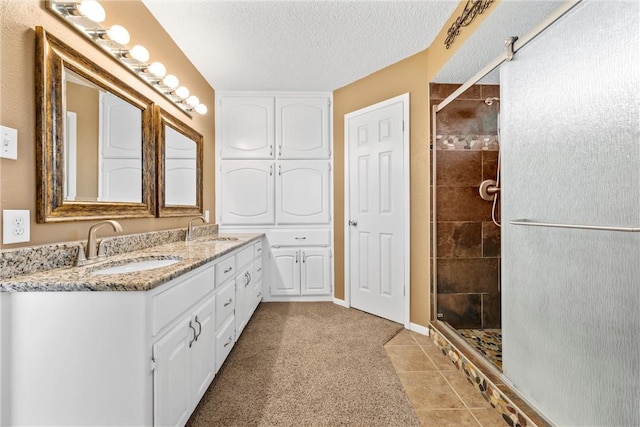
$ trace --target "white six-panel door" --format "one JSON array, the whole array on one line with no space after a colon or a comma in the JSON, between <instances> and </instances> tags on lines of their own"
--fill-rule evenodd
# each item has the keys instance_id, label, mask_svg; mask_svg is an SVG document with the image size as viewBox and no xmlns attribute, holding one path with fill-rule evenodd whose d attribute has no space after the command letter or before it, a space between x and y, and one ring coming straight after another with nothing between
<instances>
[{"instance_id":1,"label":"white six-panel door","mask_svg":"<svg viewBox=\"0 0 640 427\"><path fill-rule=\"evenodd\" d=\"M404 149L405 139L403 127L405 106L401 100L367 108L365 112L349 114L346 122L348 143L349 181L349 242L349 279L351 306L400 323L405 323L405 241L404 226L405 222Z\"/></svg>"}]
</instances>

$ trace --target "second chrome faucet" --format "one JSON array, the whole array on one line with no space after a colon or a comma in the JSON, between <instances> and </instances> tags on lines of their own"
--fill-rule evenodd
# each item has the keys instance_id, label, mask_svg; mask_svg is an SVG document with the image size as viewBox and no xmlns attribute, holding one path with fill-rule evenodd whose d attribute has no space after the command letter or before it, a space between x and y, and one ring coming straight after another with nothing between
<instances>
[{"instance_id":1,"label":"second chrome faucet","mask_svg":"<svg viewBox=\"0 0 640 427\"><path fill-rule=\"evenodd\" d=\"M193 221L198 220L202 220L202 222L206 224L207 222L204 216L198 216L189 220L188 226L186 232L185 241L190 241L193 236Z\"/></svg>"}]
</instances>

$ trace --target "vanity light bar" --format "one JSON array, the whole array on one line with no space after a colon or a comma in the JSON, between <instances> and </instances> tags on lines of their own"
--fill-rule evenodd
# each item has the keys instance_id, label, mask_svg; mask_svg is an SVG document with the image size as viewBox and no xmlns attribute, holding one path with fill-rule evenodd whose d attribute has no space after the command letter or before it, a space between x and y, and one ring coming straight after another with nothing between
<instances>
[{"instance_id":1,"label":"vanity light bar","mask_svg":"<svg viewBox=\"0 0 640 427\"><path fill-rule=\"evenodd\" d=\"M106 14L101 4L95 0L49 0L47 3L50 10L115 58L122 64L135 73L138 77L163 95L186 113L196 112L200 114L206 114L207 110L206 105L200 103L198 97L191 94L185 86L179 86L179 79L173 74L166 74L166 67L161 63L156 61L149 63L150 56L148 50L140 45L135 45L129 49L126 45L130 42L129 32L121 25L114 25L106 29L100 23L105 20Z\"/></svg>"}]
</instances>

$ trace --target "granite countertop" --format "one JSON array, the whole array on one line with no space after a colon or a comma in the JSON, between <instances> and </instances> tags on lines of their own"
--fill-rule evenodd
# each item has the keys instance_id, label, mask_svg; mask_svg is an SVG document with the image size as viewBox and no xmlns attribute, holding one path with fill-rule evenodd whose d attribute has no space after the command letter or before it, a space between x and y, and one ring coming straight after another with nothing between
<instances>
[{"instance_id":1,"label":"granite countertop","mask_svg":"<svg viewBox=\"0 0 640 427\"><path fill-rule=\"evenodd\" d=\"M0 292L46 292L69 291L148 291L252 242L256 241L262 237L262 233L254 234L222 234L218 236L207 236L194 239L188 242L177 242L160 245L141 250L111 256L100 262L80 267L59 268L43 272L14 277L0 281ZM177 262L168 266L138 272L98 275L91 273L102 268L124 264L133 261L142 261L152 259L181 259ZM214 240L218 237L234 237L239 240Z\"/></svg>"}]
</instances>

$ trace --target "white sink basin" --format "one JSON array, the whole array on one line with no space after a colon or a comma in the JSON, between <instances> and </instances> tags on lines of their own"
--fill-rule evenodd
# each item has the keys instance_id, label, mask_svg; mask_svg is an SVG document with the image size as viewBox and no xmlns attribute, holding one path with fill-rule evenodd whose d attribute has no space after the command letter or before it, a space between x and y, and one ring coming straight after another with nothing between
<instances>
[{"instance_id":1,"label":"white sink basin","mask_svg":"<svg viewBox=\"0 0 640 427\"><path fill-rule=\"evenodd\" d=\"M123 264L98 269L91 272L91 274L100 275L130 273L144 271L168 266L177 263L181 259L171 258L169 259L158 259L136 260Z\"/></svg>"}]
</instances>

